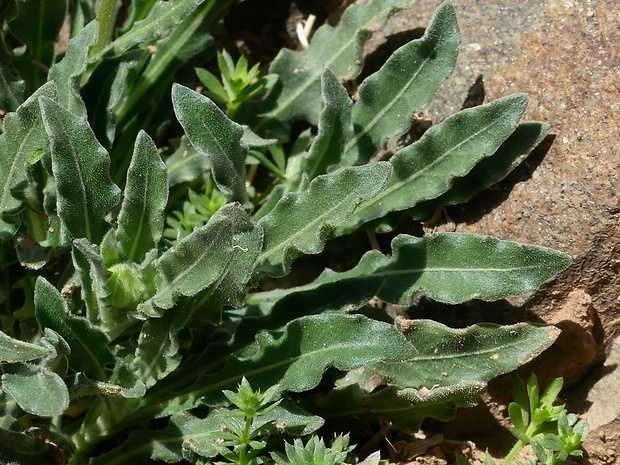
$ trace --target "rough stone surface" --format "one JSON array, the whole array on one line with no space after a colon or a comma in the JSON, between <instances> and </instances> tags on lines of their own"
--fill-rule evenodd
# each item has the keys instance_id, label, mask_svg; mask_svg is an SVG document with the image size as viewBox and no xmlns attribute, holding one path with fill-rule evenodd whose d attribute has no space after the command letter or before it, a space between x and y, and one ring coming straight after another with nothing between
<instances>
[{"instance_id":1,"label":"rough stone surface","mask_svg":"<svg viewBox=\"0 0 620 465\"><path fill-rule=\"evenodd\" d=\"M569 409L586 414L594 428L586 445L587 463L618 463L617 449L620 445L620 412L618 408L618 337L620 333L620 210L617 197L620 180L620 10L617 0L453 0L462 34L461 52L454 75L443 85L434 101L422 117L436 123L460 109L477 78L483 75L485 103L512 93L525 92L530 94L530 104L525 119L551 123L550 135L526 161L503 181L465 204L448 208L446 223L455 223L456 231L487 234L503 239L551 247L571 254L575 259L573 265L542 287L535 295L512 301L520 311L529 312L533 320L556 324L566 332L551 349L522 372L534 370L545 382L558 375L567 377ZM416 7L395 16L383 32L393 46L403 31L414 29L418 37L440 0L420 0ZM490 384L483 409L493 414L489 421L496 429L504 414L512 377L503 377ZM489 436L489 431L475 414L477 424L466 424L471 415L463 415L454 425L443 428L444 434L459 430ZM385 38L374 37L369 46L370 51L377 48ZM497 458L506 451L497 449ZM616 399L609 408L607 400Z\"/></svg>"}]
</instances>

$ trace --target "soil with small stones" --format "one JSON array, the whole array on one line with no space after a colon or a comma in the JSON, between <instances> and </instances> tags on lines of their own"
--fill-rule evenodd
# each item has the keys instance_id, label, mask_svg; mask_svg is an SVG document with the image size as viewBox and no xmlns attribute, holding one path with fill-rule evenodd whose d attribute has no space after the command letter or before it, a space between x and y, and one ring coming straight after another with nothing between
<instances>
[{"instance_id":1,"label":"soil with small stones","mask_svg":"<svg viewBox=\"0 0 620 465\"><path fill-rule=\"evenodd\" d=\"M525 320L556 325L563 332L551 349L517 372L493 380L476 408L458 411L452 422L425 421L422 431L411 437L381 424L360 448L370 453L379 448L393 462L438 464L453 463L458 452L474 463L481 462L486 448L499 463L515 441L509 432L506 408L510 400L515 375L527 378L534 371L543 386L558 375L565 378L564 398L570 411L582 414L592 426L581 463L605 464L620 463L620 374L616 368L620 362L620 277L620 210L616 198L619 182L620 131L617 117L620 107L620 55L616 47L620 40L620 20L616 0L549 0L518 2L503 0L453 0L463 36L460 56L454 76L446 82L431 105L416 121L410 139L416 139L431 125L464 107L476 105L516 92L530 92L530 105L526 119L547 121L553 126L548 137L512 175L462 206L450 207L434 229L487 234L503 239L552 247L573 255L574 263L534 294L494 303L474 302L454 307L423 300L407 312L411 318L432 318L457 328L482 321L507 324ZM227 49L262 64L264 71L281 47L299 48L296 26L311 14L316 16L315 28L325 23L336 23L348 0L251 0L234 7L226 19ZM395 16L381 33L375 34L366 47L367 58L363 76L377 69L395 47L420 36L439 0L422 0L412 9ZM351 267L360 256L326 255L334 269ZM402 225L402 232L421 234L420 226ZM389 238L379 238L379 246L388 251ZM534 456L526 449L518 460ZM311 276L313 260L306 261ZM309 279L298 274L294 279Z\"/></svg>"}]
</instances>

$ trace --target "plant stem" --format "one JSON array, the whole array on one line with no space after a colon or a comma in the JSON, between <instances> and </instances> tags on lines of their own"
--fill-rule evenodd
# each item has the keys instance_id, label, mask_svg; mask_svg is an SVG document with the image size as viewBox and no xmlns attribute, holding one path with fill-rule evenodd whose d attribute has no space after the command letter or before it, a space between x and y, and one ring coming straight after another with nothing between
<instances>
[{"instance_id":1,"label":"plant stem","mask_svg":"<svg viewBox=\"0 0 620 465\"><path fill-rule=\"evenodd\" d=\"M518 440L511 449L502 462L501 465L508 465L512 462L527 443L521 440Z\"/></svg>"},{"instance_id":2,"label":"plant stem","mask_svg":"<svg viewBox=\"0 0 620 465\"><path fill-rule=\"evenodd\" d=\"M112 37L114 29L117 10L121 3L116 0L102 0L97 15L97 19L99 23L99 32L97 42L91 50L91 56L94 56L103 50Z\"/></svg>"}]
</instances>

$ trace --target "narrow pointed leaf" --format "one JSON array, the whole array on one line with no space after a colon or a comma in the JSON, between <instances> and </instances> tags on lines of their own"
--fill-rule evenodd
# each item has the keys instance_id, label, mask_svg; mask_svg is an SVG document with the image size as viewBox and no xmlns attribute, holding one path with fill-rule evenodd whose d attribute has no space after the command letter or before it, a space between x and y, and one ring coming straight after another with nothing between
<instances>
[{"instance_id":1,"label":"narrow pointed leaf","mask_svg":"<svg viewBox=\"0 0 620 465\"><path fill-rule=\"evenodd\" d=\"M465 176L477 163L493 154L516 128L527 107L527 94L515 94L485 105L461 111L428 130L418 141L396 153L390 160L394 168L388 186L371 200L360 206L353 219L347 226L348 230L353 229L363 223L384 216L391 211L399 211L414 207L420 202L438 197L449 189L454 178Z\"/></svg>"},{"instance_id":2,"label":"narrow pointed leaf","mask_svg":"<svg viewBox=\"0 0 620 465\"><path fill-rule=\"evenodd\" d=\"M88 66L88 55L90 50L97 41L98 33L98 23L95 20L83 28L77 36L70 40L64 58L59 62L54 64L50 69L48 76L48 81L55 81L58 89L58 97L57 102L75 115L82 117L87 117L87 112L86 107L80 95L81 80Z\"/></svg>"},{"instance_id":3,"label":"narrow pointed leaf","mask_svg":"<svg viewBox=\"0 0 620 465\"><path fill-rule=\"evenodd\" d=\"M327 172L327 168L331 165L339 166L344 152L345 142L353 130L351 119L351 112L352 102L346 90L339 80L330 70L326 68L321 78L323 104L318 123L318 132L306 157L304 171L310 179Z\"/></svg>"},{"instance_id":4,"label":"narrow pointed leaf","mask_svg":"<svg viewBox=\"0 0 620 465\"><path fill-rule=\"evenodd\" d=\"M25 84L23 80L16 76L12 70L12 65L13 55L8 51L3 37L0 38L0 108L5 112L14 112L24 100Z\"/></svg>"},{"instance_id":5,"label":"narrow pointed leaf","mask_svg":"<svg viewBox=\"0 0 620 465\"><path fill-rule=\"evenodd\" d=\"M176 116L192 144L198 151L206 155L211 165L214 180L221 192L225 194L229 201L237 201L243 204L246 209L251 207L245 185L246 170L245 161L247 149L240 143L244 132L241 126L227 118L217 106L210 99L193 91L185 86L174 84L172 94L173 104Z\"/></svg>"},{"instance_id":6,"label":"narrow pointed leaf","mask_svg":"<svg viewBox=\"0 0 620 465\"><path fill-rule=\"evenodd\" d=\"M0 363L11 363L27 361L43 358L49 355L50 351L44 347L16 339L0 331Z\"/></svg>"},{"instance_id":7,"label":"narrow pointed leaf","mask_svg":"<svg viewBox=\"0 0 620 465\"><path fill-rule=\"evenodd\" d=\"M414 5L417 0L375 0L369 5L351 5L344 13L339 26L335 27L324 25L316 31L308 49L303 51L282 50L270 66L270 73L280 75L280 80L264 100L260 110L267 122L263 129L270 124L283 122L287 125L294 120L304 119L314 124L318 121L320 109L320 81L324 66L333 71L336 76L342 80L351 80L358 76L363 66L362 46L373 32L381 28L385 21L396 12Z\"/></svg>"},{"instance_id":8,"label":"narrow pointed leaf","mask_svg":"<svg viewBox=\"0 0 620 465\"><path fill-rule=\"evenodd\" d=\"M38 277L35 288L35 312L39 325L43 328L49 328L57 332L71 346L71 352L68 356L71 367L98 381L108 381L106 365L114 363L114 358L107 347L108 341L104 333L90 323L87 319L71 314L65 301L58 290L43 278Z\"/></svg>"},{"instance_id":9,"label":"narrow pointed leaf","mask_svg":"<svg viewBox=\"0 0 620 465\"><path fill-rule=\"evenodd\" d=\"M39 97L57 98L56 86L52 83L47 83L42 86L13 113L7 114L4 118L4 131L0 136L0 180L2 191L0 199L0 213L2 217L0 221L0 238L5 239L14 235L17 230L16 220L9 222L11 218L7 215L16 213L24 206L24 201L18 198L20 193L28 184L27 171L28 165L37 159L48 146L48 138L42 122L39 104Z\"/></svg>"},{"instance_id":10,"label":"narrow pointed leaf","mask_svg":"<svg viewBox=\"0 0 620 465\"><path fill-rule=\"evenodd\" d=\"M52 165L58 197L57 202L58 215L62 224L63 239L68 242L74 238L86 238L91 243L98 244L110 226L105 217L118 202L120 197L120 190L110 179L109 171L110 161L107 153L95 138L86 120L74 115L52 100L42 97L40 101L45 129L49 137L52 156Z\"/></svg>"},{"instance_id":11,"label":"narrow pointed leaf","mask_svg":"<svg viewBox=\"0 0 620 465\"><path fill-rule=\"evenodd\" d=\"M376 196L383 189L390 174L390 163L380 162L365 166L343 169L315 178L306 192L288 194L280 200L274 210L260 220L259 224L263 226L265 233L265 241L263 250L259 258L261 273L276 276L282 276L286 274L293 260L300 254L315 254L321 252L326 237L332 230L348 221L354 209L362 202Z\"/></svg>"},{"instance_id":12,"label":"narrow pointed leaf","mask_svg":"<svg viewBox=\"0 0 620 465\"><path fill-rule=\"evenodd\" d=\"M36 366L25 363L4 366L1 381L3 391L12 396L23 410L32 414L45 417L50 417L62 414L69 407L69 395L67 387L60 376L44 366Z\"/></svg>"},{"instance_id":13,"label":"narrow pointed leaf","mask_svg":"<svg viewBox=\"0 0 620 465\"><path fill-rule=\"evenodd\" d=\"M179 0L175 2L164 1L162 0L154 4L150 9L148 16L142 20L135 22L129 31L126 32L106 47L102 51L91 58L91 62L98 62L104 54L117 55L131 48L136 45L148 42L171 30L180 23L187 17L201 4L206 1L214 8L218 2L217 0ZM230 2L226 0L222 0L226 3Z\"/></svg>"},{"instance_id":14,"label":"narrow pointed leaf","mask_svg":"<svg viewBox=\"0 0 620 465\"><path fill-rule=\"evenodd\" d=\"M116 236L119 246L119 260L138 263L148 251L157 246L162 236L164 221L164 212L168 199L168 188L166 168L159 155L153 140L142 130L136 140L132 160L128 170L122 205L119 215Z\"/></svg>"},{"instance_id":15,"label":"narrow pointed leaf","mask_svg":"<svg viewBox=\"0 0 620 465\"><path fill-rule=\"evenodd\" d=\"M483 190L502 180L524 160L534 148L538 146L545 137L550 127L547 123L535 122L522 122L492 156L480 162L468 173L463 177L455 179L449 190L438 198L424 202L415 207L411 213L414 218L421 219L430 217L438 205L452 205L465 202L472 198L474 194Z\"/></svg>"},{"instance_id":16,"label":"narrow pointed leaf","mask_svg":"<svg viewBox=\"0 0 620 465\"><path fill-rule=\"evenodd\" d=\"M161 309L170 309L178 296L192 296L218 282L224 274L232 257L233 238L234 228L229 218L222 214L215 214L206 225L196 229L175 246L167 250L162 256L155 260L154 265L158 272L155 278L157 292L152 298L138 306L139 311L149 316L159 316L163 313Z\"/></svg>"},{"instance_id":17,"label":"narrow pointed leaf","mask_svg":"<svg viewBox=\"0 0 620 465\"><path fill-rule=\"evenodd\" d=\"M412 116L426 108L439 87L451 74L455 66L460 40L460 35L453 6L448 0L438 7L422 38L412 41L395 51L379 71L364 80L358 91L359 97L353 109L353 117L354 135L347 143L344 158L346 164L361 164L367 162L376 150L385 148L386 141L390 138L400 136L410 129Z\"/></svg>"}]
</instances>

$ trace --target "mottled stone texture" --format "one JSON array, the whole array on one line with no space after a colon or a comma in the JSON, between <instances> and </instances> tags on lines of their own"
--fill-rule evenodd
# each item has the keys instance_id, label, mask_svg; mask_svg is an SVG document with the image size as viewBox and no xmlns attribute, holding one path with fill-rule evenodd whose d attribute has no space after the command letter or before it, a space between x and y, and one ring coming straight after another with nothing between
<instances>
[{"instance_id":1,"label":"mottled stone texture","mask_svg":"<svg viewBox=\"0 0 620 465\"><path fill-rule=\"evenodd\" d=\"M482 74L487 102L515 92L530 93L530 106L525 118L551 123L551 136L543 149L536 152L512 175L495 189L475 198L461 207L453 207L447 211L457 223L457 231L491 234L499 238L553 247L575 256L586 251L594 234L600 229L616 206L619 185L620 147L619 114L620 102L620 9L617 0L520 0L453 0L463 36L461 52L454 75L442 86L437 97L424 115L435 123L459 110L477 77ZM383 32L387 37L402 30L426 26L439 0L420 0L416 7L394 17ZM369 46L374 47L381 38L376 38Z\"/></svg>"},{"instance_id":2,"label":"mottled stone texture","mask_svg":"<svg viewBox=\"0 0 620 465\"><path fill-rule=\"evenodd\" d=\"M463 205L448 208L448 213L456 224L456 231L487 234L503 239L551 247L575 256L575 263L529 298L513 301L521 305L516 311L529 313L532 319L553 324L560 322L569 338L566 344L557 344L525 370L555 376L563 374L574 388L581 386L569 399L569 407L584 413L595 429L585 446L591 463L612 463L620 446L620 410L605 407L611 397L617 397L618 369L612 349L620 344L620 212L617 199L620 177L620 3L614 0L453 0L463 37L460 55L454 75L442 86L437 97L423 117L436 123L460 109L477 77L483 75L485 103L515 92L530 93L530 104L525 119L551 123L550 137L507 179ZM420 0L417 6L394 17L384 32L390 42L398 42L399 31L425 27L440 0ZM490 384L488 406L497 401L504 408L510 391L510 381L501 378ZM609 360L605 367L591 372L589 368L605 359L605 352ZM386 39L375 36L368 46L372 50Z\"/></svg>"}]
</instances>

